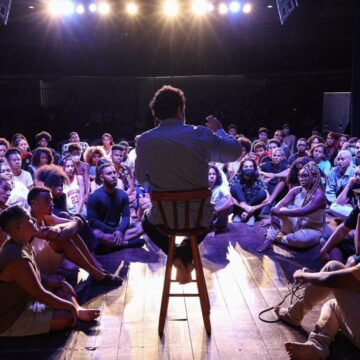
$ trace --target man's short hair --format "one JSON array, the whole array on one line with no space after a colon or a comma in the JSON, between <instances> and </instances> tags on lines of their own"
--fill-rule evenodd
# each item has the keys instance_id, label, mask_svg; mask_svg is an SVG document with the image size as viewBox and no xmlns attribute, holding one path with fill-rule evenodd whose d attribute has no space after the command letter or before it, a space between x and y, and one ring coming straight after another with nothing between
<instances>
[{"instance_id":1,"label":"man's short hair","mask_svg":"<svg viewBox=\"0 0 360 360\"><path fill-rule=\"evenodd\" d=\"M41 132L35 135L35 140L37 143L42 139L44 138L47 142L51 142L52 138L51 134L49 132L45 131L41 131Z\"/></svg>"},{"instance_id":2,"label":"man's short hair","mask_svg":"<svg viewBox=\"0 0 360 360\"><path fill-rule=\"evenodd\" d=\"M279 149L281 147L281 143L276 139L273 138L273 139L268 140L267 146L268 145L269 147L269 144L274 143L276 144Z\"/></svg>"},{"instance_id":3,"label":"man's short hair","mask_svg":"<svg viewBox=\"0 0 360 360\"><path fill-rule=\"evenodd\" d=\"M302 141L306 143L307 145L307 139L305 138L300 138L296 141L298 142Z\"/></svg>"},{"instance_id":4,"label":"man's short hair","mask_svg":"<svg viewBox=\"0 0 360 360\"><path fill-rule=\"evenodd\" d=\"M355 144L359 139L356 137L352 137L347 141L351 144Z\"/></svg>"},{"instance_id":5,"label":"man's short hair","mask_svg":"<svg viewBox=\"0 0 360 360\"><path fill-rule=\"evenodd\" d=\"M107 162L103 162L99 164L96 168L96 172L98 176L102 175L103 170L107 167L111 166L114 167L114 164L112 162L106 161Z\"/></svg>"},{"instance_id":6,"label":"man's short hair","mask_svg":"<svg viewBox=\"0 0 360 360\"><path fill-rule=\"evenodd\" d=\"M287 128L290 129L290 125L288 123L284 123L282 126L282 130L283 129Z\"/></svg>"},{"instance_id":7,"label":"man's short hair","mask_svg":"<svg viewBox=\"0 0 360 360\"><path fill-rule=\"evenodd\" d=\"M236 124L230 124L227 128L228 132L230 129L235 129L237 132L238 129Z\"/></svg>"},{"instance_id":8,"label":"man's short hair","mask_svg":"<svg viewBox=\"0 0 360 360\"><path fill-rule=\"evenodd\" d=\"M31 204L31 202L36 199L42 193L51 193L51 191L48 187L42 186L34 186L29 192L27 197L27 201L30 206Z\"/></svg>"},{"instance_id":9,"label":"man's short hair","mask_svg":"<svg viewBox=\"0 0 360 360\"><path fill-rule=\"evenodd\" d=\"M150 109L152 112L153 116L160 120L164 120L175 116L179 108L184 109L186 99L182 90L177 88L167 85L157 91L154 96L149 105Z\"/></svg>"},{"instance_id":10,"label":"man's short hair","mask_svg":"<svg viewBox=\"0 0 360 360\"><path fill-rule=\"evenodd\" d=\"M119 145L124 147L129 148L129 146L130 146L128 142L124 140L123 140L119 142Z\"/></svg>"},{"instance_id":11,"label":"man's short hair","mask_svg":"<svg viewBox=\"0 0 360 360\"><path fill-rule=\"evenodd\" d=\"M263 132L267 133L269 136L270 131L265 127L260 127L258 130L258 134L262 133Z\"/></svg>"},{"instance_id":12,"label":"man's short hair","mask_svg":"<svg viewBox=\"0 0 360 360\"><path fill-rule=\"evenodd\" d=\"M7 160L8 162L10 157L10 156L16 154L20 156L21 158L21 154L20 151L16 148L11 148L7 150L5 154L5 156Z\"/></svg>"},{"instance_id":13,"label":"man's short hair","mask_svg":"<svg viewBox=\"0 0 360 360\"><path fill-rule=\"evenodd\" d=\"M124 146L123 146L119 144L115 145L114 144L111 148L111 151L118 151L116 150L120 151L124 151L125 150Z\"/></svg>"},{"instance_id":14,"label":"man's short hair","mask_svg":"<svg viewBox=\"0 0 360 360\"><path fill-rule=\"evenodd\" d=\"M264 148L262 149L267 150L267 147L265 143L261 141L257 141L254 145L253 148L255 152L258 148Z\"/></svg>"},{"instance_id":15,"label":"man's short hair","mask_svg":"<svg viewBox=\"0 0 360 360\"><path fill-rule=\"evenodd\" d=\"M10 143L6 140L8 139L2 138L0 138L0 145L3 145L7 148L5 149L9 149L10 147Z\"/></svg>"},{"instance_id":16,"label":"man's short hair","mask_svg":"<svg viewBox=\"0 0 360 360\"><path fill-rule=\"evenodd\" d=\"M81 147L80 144L76 143L71 143L73 144L70 144L68 148L68 152L70 153L75 150L81 151Z\"/></svg>"},{"instance_id":17,"label":"man's short hair","mask_svg":"<svg viewBox=\"0 0 360 360\"><path fill-rule=\"evenodd\" d=\"M25 210L21 207L17 205L15 205L7 208L0 213L0 227L4 232L8 233L12 225L15 221L17 221L27 215L28 215L27 211Z\"/></svg>"}]
</instances>

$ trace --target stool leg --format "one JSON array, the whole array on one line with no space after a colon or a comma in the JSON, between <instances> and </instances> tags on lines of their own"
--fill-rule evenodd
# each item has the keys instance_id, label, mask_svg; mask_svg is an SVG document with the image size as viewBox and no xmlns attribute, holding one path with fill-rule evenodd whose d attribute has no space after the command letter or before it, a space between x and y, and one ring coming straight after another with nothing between
<instances>
[{"instance_id":1,"label":"stool leg","mask_svg":"<svg viewBox=\"0 0 360 360\"><path fill-rule=\"evenodd\" d=\"M175 236L171 236L169 240L169 247L167 259L165 275L163 289L161 304L159 320L158 331L159 335L162 336L164 329L168 306L171 280L171 274L175 249Z\"/></svg>"},{"instance_id":2,"label":"stool leg","mask_svg":"<svg viewBox=\"0 0 360 360\"><path fill-rule=\"evenodd\" d=\"M201 307L204 324L207 334L209 335L211 334L210 311L210 305L207 290L206 284L203 272L202 264L198 247L197 241L195 236L191 236L191 247L193 256L196 275L196 279L197 283Z\"/></svg>"}]
</instances>

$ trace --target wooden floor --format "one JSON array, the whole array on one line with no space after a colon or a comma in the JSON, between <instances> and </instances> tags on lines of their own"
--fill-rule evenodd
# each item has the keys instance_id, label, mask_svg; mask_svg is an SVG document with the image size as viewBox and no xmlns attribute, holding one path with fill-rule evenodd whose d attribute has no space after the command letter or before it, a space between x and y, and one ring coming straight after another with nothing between
<instances>
[{"instance_id":1,"label":"wooden floor","mask_svg":"<svg viewBox=\"0 0 360 360\"><path fill-rule=\"evenodd\" d=\"M318 247L297 253L278 247L261 257L255 250L263 237L264 229L257 225L250 227L244 224L229 224L229 232L213 237L207 237L200 247L211 305L212 336L208 338L204 330L198 298L170 298L167 323L163 340L158 337L157 328L166 257L153 246L126 250L98 257L107 269L118 272L125 280L121 287L113 290L89 286L81 291L80 298L87 306L101 309L102 313L99 321L89 325L79 324L73 332L19 339L0 339L0 359L244 359L249 360L274 359L279 360L288 358L284 348L284 342L294 340L302 341L306 339L306 332L311 330L319 314L319 307L305 318L304 329L300 331L279 323L271 324L260 321L257 315L260 311L278 303L287 291L287 284L294 270L306 266L316 270L320 268L318 260ZM331 359L360 359L360 354L343 336L339 336L333 346ZM180 292L191 290L192 284L185 287L175 284L175 289ZM271 313L266 316L272 318Z\"/></svg>"}]
</instances>

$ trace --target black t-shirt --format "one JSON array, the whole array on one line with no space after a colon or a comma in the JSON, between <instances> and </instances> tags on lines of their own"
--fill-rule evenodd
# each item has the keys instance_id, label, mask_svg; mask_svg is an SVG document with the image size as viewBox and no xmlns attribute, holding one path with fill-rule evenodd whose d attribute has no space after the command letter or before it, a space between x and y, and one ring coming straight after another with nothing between
<instances>
[{"instance_id":1,"label":"black t-shirt","mask_svg":"<svg viewBox=\"0 0 360 360\"><path fill-rule=\"evenodd\" d=\"M271 162L266 162L261 164L260 167L261 171L268 173L272 173L276 174L281 172L287 169L287 162L286 160L282 160L279 165L275 165ZM267 183L272 186L276 186L280 180L280 178L273 178Z\"/></svg>"},{"instance_id":2,"label":"black t-shirt","mask_svg":"<svg viewBox=\"0 0 360 360\"><path fill-rule=\"evenodd\" d=\"M355 206L351 213L350 214L346 219L344 223L345 226L351 229L355 230L357 225L357 220L359 213L360 215L360 210L358 206Z\"/></svg>"}]
</instances>

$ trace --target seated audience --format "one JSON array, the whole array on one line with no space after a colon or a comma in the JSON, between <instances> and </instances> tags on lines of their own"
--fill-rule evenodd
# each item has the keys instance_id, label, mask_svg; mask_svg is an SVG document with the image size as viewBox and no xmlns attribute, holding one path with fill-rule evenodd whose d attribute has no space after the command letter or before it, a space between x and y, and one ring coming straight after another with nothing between
<instances>
[{"instance_id":1,"label":"seated audience","mask_svg":"<svg viewBox=\"0 0 360 360\"><path fill-rule=\"evenodd\" d=\"M21 167L22 169L27 171L31 163L32 155L30 151L29 150L29 146L27 140L22 134L23 138L19 136L15 138L13 143L12 144L12 148L14 148L18 150L20 154L21 158Z\"/></svg>"},{"instance_id":2,"label":"seated audience","mask_svg":"<svg viewBox=\"0 0 360 360\"><path fill-rule=\"evenodd\" d=\"M343 145L349 140L349 135L343 134L341 134L337 142L337 146L338 150L342 150L343 149Z\"/></svg>"},{"instance_id":3,"label":"seated audience","mask_svg":"<svg viewBox=\"0 0 360 360\"><path fill-rule=\"evenodd\" d=\"M297 144L295 135L291 134L290 133L290 125L286 123L282 125L283 139L283 143L288 146L290 152L290 156L291 155L295 153L296 145Z\"/></svg>"},{"instance_id":4,"label":"seated audience","mask_svg":"<svg viewBox=\"0 0 360 360\"><path fill-rule=\"evenodd\" d=\"M288 167L286 161L284 161L284 153L281 148L277 148L272 151L271 156L271 161L260 164L260 173L263 177L263 181L265 182L267 190L270 195L267 201L267 205L265 205L261 212L262 216L268 216L272 207L282 198L285 193L286 189L286 184L285 180L288 174Z\"/></svg>"},{"instance_id":5,"label":"seated audience","mask_svg":"<svg viewBox=\"0 0 360 360\"><path fill-rule=\"evenodd\" d=\"M129 228L130 218L129 200L125 191L117 188L117 174L114 167L111 163L103 163L98 168L99 175L104 185L90 195L87 210L87 217L96 237L101 244L111 248L115 248L119 249L128 247L141 246L144 244L144 240L136 239L132 241L125 236L125 231Z\"/></svg>"},{"instance_id":6,"label":"seated audience","mask_svg":"<svg viewBox=\"0 0 360 360\"><path fill-rule=\"evenodd\" d=\"M63 192L66 196L67 211L72 215L79 214L86 215L86 208L84 204L85 196L84 182L82 176L77 174L74 162L71 157L66 157L63 162L63 169L67 176L67 178L63 186ZM87 151L92 147L89 147Z\"/></svg>"},{"instance_id":7,"label":"seated audience","mask_svg":"<svg viewBox=\"0 0 360 360\"><path fill-rule=\"evenodd\" d=\"M6 164L8 163L0 163L0 174L10 181L12 185L11 193L6 203L6 205L10 206L14 205L18 205L24 208L28 208L27 197L29 191L27 187L22 183L17 181L13 181L13 172L12 174L10 167Z\"/></svg>"},{"instance_id":8,"label":"seated audience","mask_svg":"<svg viewBox=\"0 0 360 360\"><path fill-rule=\"evenodd\" d=\"M4 243L0 250L0 336L13 337L36 335L73 327L77 321L91 321L99 317L101 311L93 309L86 309L78 304L74 289L65 281L53 278L43 284L40 275L39 269L32 249L29 245L30 241L39 234L39 229L27 212L18 206L13 206L3 211L0 215L0 228L12 237Z\"/></svg>"},{"instance_id":9,"label":"seated audience","mask_svg":"<svg viewBox=\"0 0 360 360\"><path fill-rule=\"evenodd\" d=\"M337 197L348 183L351 177L353 177L355 172L355 168L351 161L351 154L348 150L343 150L338 153L336 161L336 165L331 171L327 179L326 188L326 198L330 206L331 212L336 206L336 199ZM333 208L331 204L335 204Z\"/></svg>"},{"instance_id":10,"label":"seated audience","mask_svg":"<svg viewBox=\"0 0 360 360\"><path fill-rule=\"evenodd\" d=\"M2 174L0 174L0 213L2 212L1 211L6 209L9 206L7 205L12 189L13 185L11 181L5 176ZM7 239L8 235L0 229L0 249L5 240ZM1 163L0 165L1 167L5 164Z\"/></svg>"},{"instance_id":11,"label":"seated audience","mask_svg":"<svg viewBox=\"0 0 360 360\"><path fill-rule=\"evenodd\" d=\"M240 156L236 161L228 163L227 165L228 179L230 180L238 173L241 161L246 157L248 157L250 153L251 149L251 141L248 139L244 137L239 137L237 140L240 144L242 150Z\"/></svg>"},{"instance_id":12,"label":"seated audience","mask_svg":"<svg viewBox=\"0 0 360 360\"><path fill-rule=\"evenodd\" d=\"M107 160L111 160L111 149L114 144L113 138L111 134L109 133L104 133L102 136L102 145L101 147L104 153L105 153L104 157L105 156Z\"/></svg>"},{"instance_id":13,"label":"seated audience","mask_svg":"<svg viewBox=\"0 0 360 360\"><path fill-rule=\"evenodd\" d=\"M211 165L209 168L208 178L209 186L212 194L211 197L211 202L214 206L214 210L215 214L212 223L212 227L215 233L215 234L221 232L227 227L228 223L228 216L231 214L232 210L233 201L227 184L223 184L222 176L221 176L220 172L216 166Z\"/></svg>"},{"instance_id":14,"label":"seated audience","mask_svg":"<svg viewBox=\"0 0 360 360\"><path fill-rule=\"evenodd\" d=\"M95 178L96 174L96 167L98 163L98 161L102 158L106 158L106 156L105 151L101 148L103 147L95 146L91 146L85 151L84 156L84 161L88 164L89 168L90 181L91 180L92 182Z\"/></svg>"},{"instance_id":15,"label":"seated audience","mask_svg":"<svg viewBox=\"0 0 360 360\"><path fill-rule=\"evenodd\" d=\"M259 253L267 250L275 241L287 246L295 248L307 248L315 245L319 243L323 231L326 202L324 191L322 187L320 172L314 163L308 163L302 169L299 174L300 186L291 189L287 195L271 210L271 225L266 235L265 241L258 249Z\"/></svg>"},{"instance_id":16,"label":"seated audience","mask_svg":"<svg viewBox=\"0 0 360 360\"><path fill-rule=\"evenodd\" d=\"M10 145L8 141L4 138L0 138L0 163L2 163L6 160L5 155L6 151L10 148Z\"/></svg>"},{"instance_id":17,"label":"seated audience","mask_svg":"<svg viewBox=\"0 0 360 360\"><path fill-rule=\"evenodd\" d=\"M322 306L319 318L314 329L310 334L306 343L290 342L284 344L289 355L293 359L302 359L306 360L325 359L329 357L331 344L340 330L355 346L360 347L360 313L357 309L360 298L360 266L355 266L346 269L344 265L338 262L333 261L324 266L321 272L313 273L307 272L303 270L297 270L294 274L294 280L300 283L307 285L301 297L297 298L294 304L287 308L277 307L275 310L280 320L293 326L300 326L304 317L318 304L326 301ZM331 299L327 300L330 295Z\"/></svg>"},{"instance_id":18,"label":"seated audience","mask_svg":"<svg viewBox=\"0 0 360 360\"><path fill-rule=\"evenodd\" d=\"M356 204L351 212L344 222L340 224L330 236L327 241L324 242L320 251L320 258L323 263L333 260L349 264L353 264L354 258L360 254L360 243L354 244L354 236L350 235L357 227L359 222L360 206L360 190L357 189L353 191L357 200ZM357 257L356 263L360 261L360 257ZM359 236L356 241L360 241Z\"/></svg>"},{"instance_id":19,"label":"seated audience","mask_svg":"<svg viewBox=\"0 0 360 360\"><path fill-rule=\"evenodd\" d=\"M31 175L34 179L34 175L37 169L45 165L51 165L54 161L54 159L50 149L45 147L38 147L40 148L35 149L32 156L32 160L31 164L28 168L28 171Z\"/></svg>"},{"instance_id":20,"label":"seated audience","mask_svg":"<svg viewBox=\"0 0 360 360\"><path fill-rule=\"evenodd\" d=\"M266 204L267 194L266 186L259 176L257 164L251 157L246 157L241 161L238 174L236 174L232 181L230 191L235 201L233 222L239 222L244 221L250 226L254 225L255 218L259 213L260 209Z\"/></svg>"},{"instance_id":21,"label":"seated audience","mask_svg":"<svg viewBox=\"0 0 360 360\"><path fill-rule=\"evenodd\" d=\"M261 142L267 143L269 136L270 132L267 128L263 127L260 127L258 131L258 140L263 141Z\"/></svg>"},{"instance_id":22,"label":"seated audience","mask_svg":"<svg viewBox=\"0 0 360 360\"><path fill-rule=\"evenodd\" d=\"M267 144L268 150L269 155L267 156L263 156L260 162L260 164L268 162L271 162L271 157L272 151L278 148L280 148L280 143L278 140L274 139L270 139ZM287 162L285 161L287 160L283 159L284 162Z\"/></svg>"},{"instance_id":23,"label":"seated audience","mask_svg":"<svg viewBox=\"0 0 360 360\"><path fill-rule=\"evenodd\" d=\"M325 144L320 143L315 145L311 148L311 149L309 153L311 159L313 160L324 175L325 179L329 176L331 169L331 164L327 159L326 147Z\"/></svg>"},{"instance_id":24,"label":"seated audience","mask_svg":"<svg viewBox=\"0 0 360 360\"><path fill-rule=\"evenodd\" d=\"M299 175L300 171L305 165L311 161L310 157L305 156L307 157L300 157L295 160L292 164L289 170L289 173L286 179L286 182L289 188L291 189L295 187L300 186Z\"/></svg>"},{"instance_id":25,"label":"seated audience","mask_svg":"<svg viewBox=\"0 0 360 360\"><path fill-rule=\"evenodd\" d=\"M54 160L53 163L57 165L59 165L61 158L60 154L57 153L53 148L49 147L49 143L52 141L52 137L51 134L46 131L41 131L41 132L35 135L35 140L37 145L42 148L46 148L50 149L51 152Z\"/></svg>"},{"instance_id":26,"label":"seated audience","mask_svg":"<svg viewBox=\"0 0 360 360\"><path fill-rule=\"evenodd\" d=\"M45 187L34 187L29 193L28 198L28 202L31 208L31 215L37 222L39 229L44 228L46 231L46 226L51 226L51 230L60 231L59 235L59 239L48 241L47 237L43 238L38 236L33 238L30 243L32 247L41 273L45 275L50 275L54 274L65 259L69 260L89 273L96 284L109 285L121 285L121 279L112 275L103 270L95 260L83 240L79 234L80 229L84 224L80 217L74 217L70 219L66 219L57 217L52 213L53 201L51 190Z\"/></svg>"},{"instance_id":27,"label":"seated audience","mask_svg":"<svg viewBox=\"0 0 360 360\"><path fill-rule=\"evenodd\" d=\"M353 165L358 166L360 165L360 139L358 140L357 141L355 145L355 153L353 157L352 156L352 161Z\"/></svg>"},{"instance_id":28,"label":"seated audience","mask_svg":"<svg viewBox=\"0 0 360 360\"><path fill-rule=\"evenodd\" d=\"M63 158L64 157L66 156L70 153L69 148L69 146L72 144L79 144L81 152L80 151L80 156L84 153L89 146L87 142L84 142L80 141L80 138L78 133L74 131L69 134L69 143L63 145L62 148L61 154Z\"/></svg>"},{"instance_id":29,"label":"seated audience","mask_svg":"<svg viewBox=\"0 0 360 360\"><path fill-rule=\"evenodd\" d=\"M230 136L236 139L238 138L238 130L237 125L233 124L231 124L227 127L227 131Z\"/></svg>"},{"instance_id":30,"label":"seated audience","mask_svg":"<svg viewBox=\"0 0 360 360\"><path fill-rule=\"evenodd\" d=\"M255 160L258 166L261 162L263 158L268 157L270 156L270 152L267 151L267 147L266 144L260 141L257 141L253 146L253 150L255 154L254 160Z\"/></svg>"},{"instance_id":31,"label":"seated audience","mask_svg":"<svg viewBox=\"0 0 360 360\"><path fill-rule=\"evenodd\" d=\"M294 162L296 159L304 157L307 158L309 158L306 153L307 141L305 138L300 138L297 142L296 146L297 152L293 153L290 157L289 156L288 163L290 167Z\"/></svg>"},{"instance_id":32,"label":"seated audience","mask_svg":"<svg viewBox=\"0 0 360 360\"><path fill-rule=\"evenodd\" d=\"M311 137L307 139L308 149L309 155L311 150L315 145L321 144L325 144L325 141L321 136L317 135L312 135Z\"/></svg>"},{"instance_id":33,"label":"seated audience","mask_svg":"<svg viewBox=\"0 0 360 360\"><path fill-rule=\"evenodd\" d=\"M288 146L283 142L283 131L281 130L276 130L274 134L274 139L278 140L280 143L280 148L283 149L285 158L288 159L290 155L290 150Z\"/></svg>"},{"instance_id":34,"label":"seated audience","mask_svg":"<svg viewBox=\"0 0 360 360\"><path fill-rule=\"evenodd\" d=\"M30 190L32 188L33 184L33 180L29 172L25 170L22 169L22 162L21 155L19 150L14 148L10 148L6 153L5 156L9 166L12 172L14 177L14 181L20 182L24 185Z\"/></svg>"},{"instance_id":35,"label":"seated audience","mask_svg":"<svg viewBox=\"0 0 360 360\"><path fill-rule=\"evenodd\" d=\"M82 176L82 177L84 184L84 201L86 204L90 191L90 182L89 165L86 163L80 160L81 158L81 148L79 144L77 143L73 143L75 144L70 144L68 148L68 151L73 161L78 175Z\"/></svg>"},{"instance_id":36,"label":"seated audience","mask_svg":"<svg viewBox=\"0 0 360 360\"><path fill-rule=\"evenodd\" d=\"M339 138L338 134L337 134L333 132L329 132L327 136L326 141L327 152L328 158L332 166L336 165L335 164L335 160L338 154L338 150L337 143Z\"/></svg>"}]
</instances>

